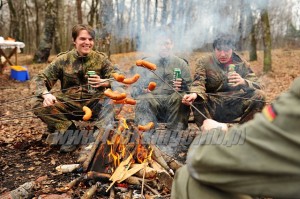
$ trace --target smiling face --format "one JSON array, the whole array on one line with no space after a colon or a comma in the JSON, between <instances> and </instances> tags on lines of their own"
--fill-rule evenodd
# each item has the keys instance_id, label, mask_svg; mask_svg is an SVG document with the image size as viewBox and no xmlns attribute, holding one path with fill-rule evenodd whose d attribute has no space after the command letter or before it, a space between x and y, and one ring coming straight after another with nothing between
<instances>
[{"instance_id":1,"label":"smiling face","mask_svg":"<svg viewBox=\"0 0 300 199\"><path fill-rule=\"evenodd\" d=\"M77 51L80 56L86 56L92 49L94 45L94 40L93 38L87 30L80 30L78 35L74 41L74 44Z\"/></svg>"}]
</instances>

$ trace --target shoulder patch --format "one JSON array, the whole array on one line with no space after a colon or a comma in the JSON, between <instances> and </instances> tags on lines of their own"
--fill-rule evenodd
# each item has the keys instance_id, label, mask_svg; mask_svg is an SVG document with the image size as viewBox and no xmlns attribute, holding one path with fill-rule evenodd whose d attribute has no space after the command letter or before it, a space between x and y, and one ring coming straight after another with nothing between
<instances>
[{"instance_id":1,"label":"shoulder patch","mask_svg":"<svg viewBox=\"0 0 300 199\"><path fill-rule=\"evenodd\" d=\"M271 122L276 118L277 114L277 113L273 106L272 105L272 104L265 106L263 110L262 109L262 114Z\"/></svg>"}]
</instances>

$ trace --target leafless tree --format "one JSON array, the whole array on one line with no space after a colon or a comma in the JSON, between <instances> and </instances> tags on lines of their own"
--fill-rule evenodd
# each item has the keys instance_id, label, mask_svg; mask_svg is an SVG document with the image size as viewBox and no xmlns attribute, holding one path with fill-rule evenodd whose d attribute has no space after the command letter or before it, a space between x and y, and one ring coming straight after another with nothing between
<instances>
[{"instance_id":1,"label":"leafless tree","mask_svg":"<svg viewBox=\"0 0 300 199\"><path fill-rule=\"evenodd\" d=\"M42 63L47 62L52 48L52 45L55 34L56 16L57 16L56 7L56 1L54 0L45 0L45 10L46 14L45 19L45 24L43 32L43 35L38 48L34 56L34 57L33 61L37 63Z\"/></svg>"},{"instance_id":2,"label":"leafless tree","mask_svg":"<svg viewBox=\"0 0 300 199\"><path fill-rule=\"evenodd\" d=\"M82 24L83 20L82 19L82 6L81 8L82 1L80 0L76 0L77 15L77 19L79 24Z\"/></svg>"},{"instance_id":3,"label":"leafless tree","mask_svg":"<svg viewBox=\"0 0 300 199\"><path fill-rule=\"evenodd\" d=\"M268 11L265 9L262 10L261 18L263 29L263 35L264 53L264 63L263 70L264 72L268 72L272 70L272 64L271 47L272 49L271 42L272 44L271 33L270 29L269 20Z\"/></svg>"}]
</instances>

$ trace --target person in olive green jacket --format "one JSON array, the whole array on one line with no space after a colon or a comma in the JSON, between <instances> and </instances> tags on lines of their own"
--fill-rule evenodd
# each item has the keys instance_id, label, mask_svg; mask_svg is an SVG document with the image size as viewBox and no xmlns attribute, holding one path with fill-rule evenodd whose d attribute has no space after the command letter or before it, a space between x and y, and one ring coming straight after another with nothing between
<instances>
[{"instance_id":1,"label":"person in olive green jacket","mask_svg":"<svg viewBox=\"0 0 300 199\"><path fill-rule=\"evenodd\" d=\"M265 97L258 79L245 60L235 52L233 51L234 47L233 36L225 34L221 34L213 43L213 53L204 58L200 58L197 62L195 71L194 80L191 87L191 93L184 96L182 102L187 105L192 103L207 117L222 122L231 123L235 121L242 123L252 118L255 113L261 110L265 103L264 102ZM199 128L202 124L203 120L205 119L199 112L194 110L194 114L195 122ZM233 71L229 70L234 67Z\"/></svg>"},{"instance_id":2,"label":"person in olive green jacket","mask_svg":"<svg viewBox=\"0 0 300 199\"><path fill-rule=\"evenodd\" d=\"M281 95L269 105L265 106L262 112L255 115L254 119L243 124L234 126L228 130L225 123L220 123L210 119L204 121L201 134L194 141L190 147L187 159L187 165L178 170L174 179L171 197L173 199L200 198L227 199L256 197L271 198L300 198L300 191L299 187L300 179L300 159L297 153L300 148L300 136L299 132L300 126L300 78L298 77L292 84L289 90ZM224 135L222 140L219 140L218 144L213 144L207 140L199 138L205 134ZM238 137L241 141L231 145L232 137Z\"/></svg>"},{"instance_id":3,"label":"person in olive green jacket","mask_svg":"<svg viewBox=\"0 0 300 199\"><path fill-rule=\"evenodd\" d=\"M176 93L173 89L178 90L183 96L187 90L188 91L192 80L190 70L187 61L172 54L173 44L172 38L170 33L166 31L157 34L155 43L157 48L157 55L143 59L146 61L156 64L157 68L154 72L164 80L163 81L149 70L145 68L135 66L133 72L141 75L139 81L133 85L131 95L138 100L135 111L135 122L138 124L144 125L150 122L159 123L157 122L162 122L166 123L168 129L176 129L174 130L186 129L188 125L188 120L190 112L190 107L181 103L182 97ZM174 79L173 73L175 68L181 69L181 78ZM147 87L150 82L156 82L156 88L151 92ZM170 88L167 84L171 85L174 88Z\"/></svg>"},{"instance_id":4,"label":"person in olive green jacket","mask_svg":"<svg viewBox=\"0 0 300 199\"><path fill-rule=\"evenodd\" d=\"M93 119L96 120L95 126L101 128L103 121L113 120L112 107L105 101L103 92L106 87L111 87L111 82L107 81L115 70L112 64L104 53L98 52L93 50L95 36L95 32L90 26L80 24L74 26L72 30L72 37L75 48L67 52L59 54L57 58L41 73L36 76L33 81L36 87L36 97L32 103L35 113L41 120L47 124L49 133L57 131L64 132L77 129L72 120L83 120L79 113L83 114L82 107L87 105L92 111ZM60 80L61 88L61 93L50 91L58 80ZM95 75L87 76L88 71L95 71ZM77 112L79 114L73 114ZM102 111L99 115L100 110Z\"/></svg>"}]
</instances>

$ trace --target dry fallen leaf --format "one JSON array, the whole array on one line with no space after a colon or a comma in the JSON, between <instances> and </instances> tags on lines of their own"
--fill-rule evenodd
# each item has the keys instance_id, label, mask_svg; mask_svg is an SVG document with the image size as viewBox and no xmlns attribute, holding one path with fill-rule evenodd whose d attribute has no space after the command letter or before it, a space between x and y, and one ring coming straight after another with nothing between
<instances>
[{"instance_id":1,"label":"dry fallen leaf","mask_svg":"<svg viewBox=\"0 0 300 199\"><path fill-rule=\"evenodd\" d=\"M51 157L51 162L49 162L53 165L57 164L56 163L55 159Z\"/></svg>"},{"instance_id":2,"label":"dry fallen leaf","mask_svg":"<svg viewBox=\"0 0 300 199\"><path fill-rule=\"evenodd\" d=\"M35 168L36 167L31 167L26 170L30 171L33 171Z\"/></svg>"}]
</instances>

